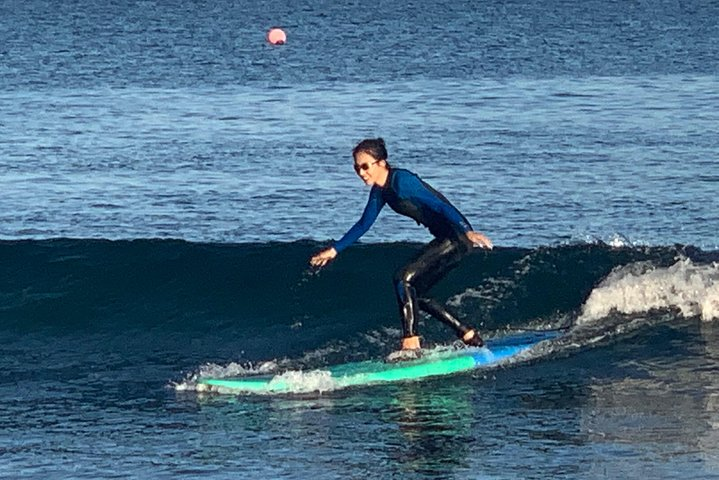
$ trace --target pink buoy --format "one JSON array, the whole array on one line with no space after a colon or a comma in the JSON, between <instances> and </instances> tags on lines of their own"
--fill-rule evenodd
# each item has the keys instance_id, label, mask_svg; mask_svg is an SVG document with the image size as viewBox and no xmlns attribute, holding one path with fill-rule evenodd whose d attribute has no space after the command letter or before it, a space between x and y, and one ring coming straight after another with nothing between
<instances>
[{"instance_id":1,"label":"pink buoy","mask_svg":"<svg viewBox=\"0 0 719 480\"><path fill-rule=\"evenodd\" d=\"M281 45L286 43L286 34L282 29L278 28L271 28L267 34L267 38L268 42L274 45Z\"/></svg>"}]
</instances>

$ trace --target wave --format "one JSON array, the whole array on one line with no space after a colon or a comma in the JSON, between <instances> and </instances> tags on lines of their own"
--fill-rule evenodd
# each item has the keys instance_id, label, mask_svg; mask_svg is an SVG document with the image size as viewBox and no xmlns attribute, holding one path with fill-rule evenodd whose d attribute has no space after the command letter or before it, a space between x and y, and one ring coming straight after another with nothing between
<instances>
[{"instance_id":1,"label":"wave","mask_svg":"<svg viewBox=\"0 0 719 480\"><path fill-rule=\"evenodd\" d=\"M43 326L67 329L119 329L136 327L196 331L241 329L245 336L274 329L285 334L337 334L342 337L387 326L399 326L391 283L392 273L415 255L422 245L413 243L360 244L346 251L334 263L320 271L308 270L307 259L324 245L309 241L286 243L209 244L170 240L144 240L122 241L59 239L0 242L0 313L4 326L23 328ZM717 317L717 265L719 252L706 252L687 246L647 247L619 246L596 243L533 248L497 248L490 252L476 250L432 292L465 320L490 330L526 324L530 320L566 319L571 316L585 322L614 310L628 313L676 307L686 316L700 316L706 320ZM437 331L432 322L425 322L428 333Z\"/></svg>"},{"instance_id":2,"label":"wave","mask_svg":"<svg viewBox=\"0 0 719 480\"><path fill-rule=\"evenodd\" d=\"M0 332L12 339L39 333L45 341L68 334L80 349L86 341L122 344L124 357L146 362L148 348L162 357L170 352L193 370L181 385L192 385L197 375L228 376L320 369L325 365L385 356L395 349L401 330L391 283L392 273L420 251L421 243L360 244L347 250L329 266L317 272L308 268L308 258L325 245L317 242L214 244L167 240L116 241L77 239L0 241ZM507 331L572 327L568 333L534 356L560 355L635 333L659 324L688 318L709 321L719 318L719 252L707 252L688 246L643 247L587 243L533 248L496 248L491 252L476 250L431 292L467 323L479 327L484 338L502 337ZM419 323L425 346L445 345L454 339L442 324L425 318Z\"/></svg>"}]
</instances>

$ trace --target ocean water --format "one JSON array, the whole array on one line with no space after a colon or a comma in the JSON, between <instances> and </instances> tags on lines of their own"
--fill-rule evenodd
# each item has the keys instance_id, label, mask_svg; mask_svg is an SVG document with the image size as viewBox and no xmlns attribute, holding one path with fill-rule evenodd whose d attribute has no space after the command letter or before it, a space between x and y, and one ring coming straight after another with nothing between
<instances>
[{"instance_id":1,"label":"ocean water","mask_svg":"<svg viewBox=\"0 0 719 480\"><path fill-rule=\"evenodd\" d=\"M719 3L710 1L609 2L521 1L305 2L53 1L0 2L0 477L5 478L570 478L719 478L719 199L719 75ZM432 292L488 338L529 330L567 329L567 334L502 367L420 382L324 391L312 388L313 373L330 364L384 357L396 348L400 335L390 278L431 237L409 220L384 212L368 235L320 272L308 270L306 259L348 229L361 213L368 192L351 169L351 148L364 137L385 137L391 164L412 169L445 194L497 248L474 252ZM197 377L275 374L298 371L306 392L280 396L219 395L196 391ZM453 342L450 333L426 318L419 324L428 348ZM286 29L288 44L270 46L263 37L272 25Z\"/></svg>"}]
</instances>

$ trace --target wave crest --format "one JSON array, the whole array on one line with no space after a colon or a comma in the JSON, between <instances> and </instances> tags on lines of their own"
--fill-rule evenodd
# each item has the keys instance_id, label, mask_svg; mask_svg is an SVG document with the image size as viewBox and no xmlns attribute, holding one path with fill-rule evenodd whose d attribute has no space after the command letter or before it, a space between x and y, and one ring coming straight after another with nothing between
<instances>
[{"instance_id":1,"label":"wave crest","mask_svg":"<svg viewBox=\"0 0 719 480\"><path fill-rule=\"evenodd\" d=\"M699 316L705 321L719 319L719 264L699 265L687 258L683 258L667 268L656 267L651 262L639 262L616 268L593 290L583 306L581 316L577 319L578 324L590 323L604 317L615 311L625 314L633 314L658 309L676 309L685 317Z\"/></svg>"}]
</instances>

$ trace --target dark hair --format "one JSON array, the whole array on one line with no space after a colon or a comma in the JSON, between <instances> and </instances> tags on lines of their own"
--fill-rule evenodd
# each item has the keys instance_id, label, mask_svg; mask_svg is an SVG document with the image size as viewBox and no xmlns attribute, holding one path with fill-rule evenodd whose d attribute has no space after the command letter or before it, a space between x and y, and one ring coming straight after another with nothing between
<instances>
[{"instance_id":1,"label":"dark hair","mask_svg":"<svg viewBox=\"0 0 719 480\"><path fill-rule=\"evenodd\" d=\"M356 157L358 153L363 152L371 156L377 160L387 160L388 156L384 140L381 138L374 139L364 139L352 150L353 157Z\"/></svg>"}]
</instances>

